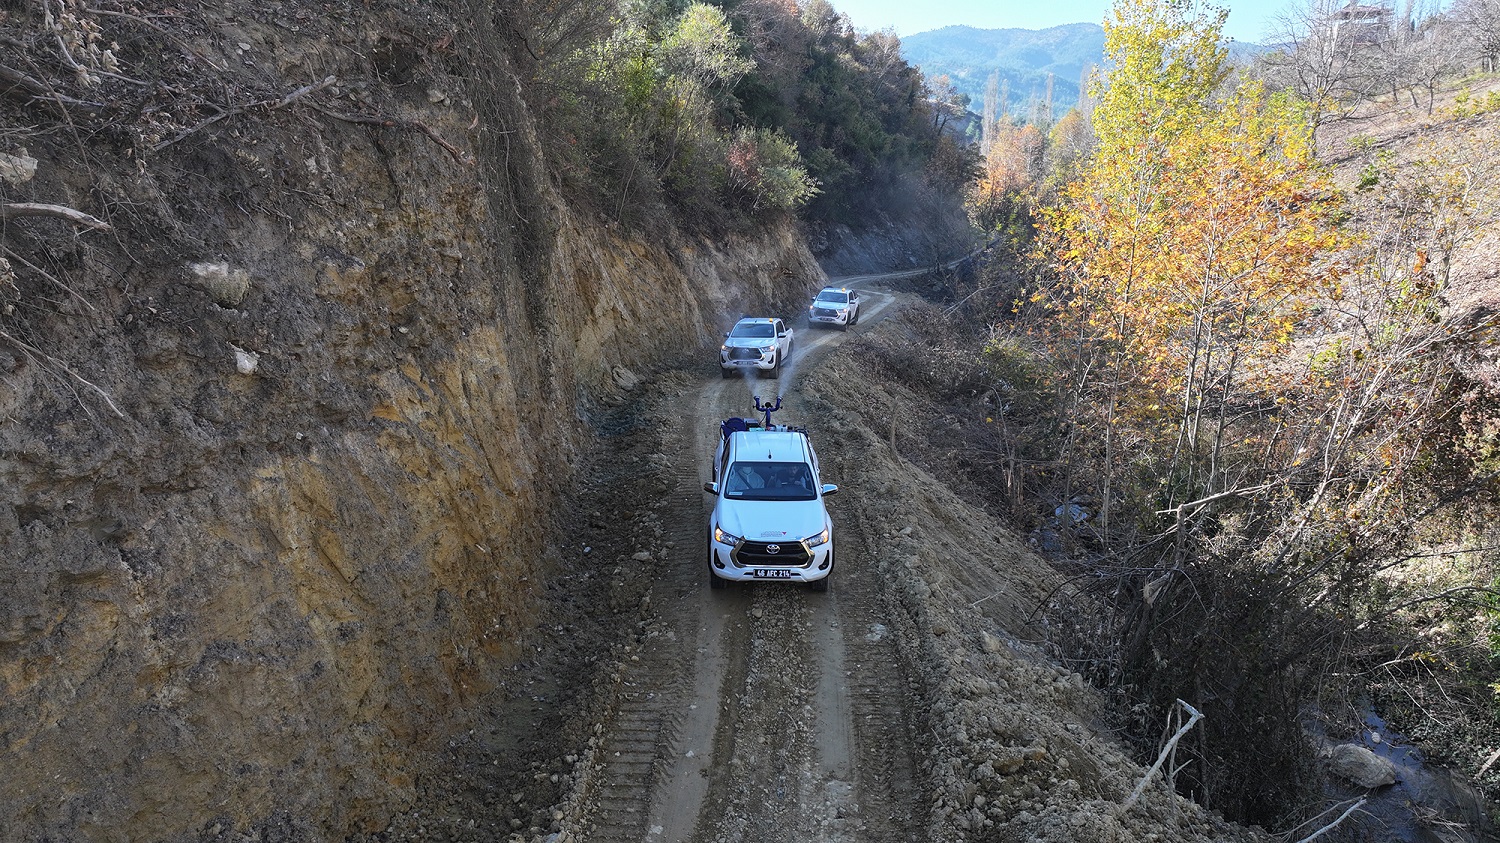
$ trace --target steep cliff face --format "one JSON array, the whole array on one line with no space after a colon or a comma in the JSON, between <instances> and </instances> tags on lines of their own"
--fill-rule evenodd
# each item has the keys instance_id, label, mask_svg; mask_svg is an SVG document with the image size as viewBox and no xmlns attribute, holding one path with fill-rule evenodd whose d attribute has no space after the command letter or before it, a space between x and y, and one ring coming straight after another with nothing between
<instances>
[{"instance_id":1,"label":"steep cliff face","mask_svg":"<svg viewBox=\"0 0 1500 843\"><path fill-rule=\"evenodd\" d=\"M400 13L337 2L316 13L281 4L229 5L154 21L80 13L57 24L117 47L88 98L34 68L25 76L75 100L109 98L119 77L144 81L132 106L86 111L13 85L0 102L9 124L59 128L0 135L9 162L0 202L53 204L90 214L110 227L79 227L54 215L17 214L0 227L8 270L0 265L0 700L0 839L181 840L277 826L324 838L377 828L410 797L417 760L469 718L481 694L503 692L505 671L518 657L558 544L548 513L589 435L592 410L621 398L636 370L711 342L731 311L800 299L820 273L789 225L728 242L702 242L671 232L633 235L570 212L541 166L541 139L518 93L496 9L452 1ZM0 12L0 36L37 54L52 47L39 12Z\"/></svg>"}]
</instances>

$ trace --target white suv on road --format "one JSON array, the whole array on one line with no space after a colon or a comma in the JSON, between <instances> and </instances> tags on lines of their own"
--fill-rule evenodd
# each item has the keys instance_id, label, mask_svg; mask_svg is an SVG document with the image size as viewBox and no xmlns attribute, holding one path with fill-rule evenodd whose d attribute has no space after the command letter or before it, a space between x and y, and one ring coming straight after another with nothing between
<instances>
[{"instance_id":1,"label":"white suv on road","mask_svg":"<svg viewBox=\"0 0 1500 843\"><path fill-rule=\"evenodd\" d=\"M726 335L720 351L722 374L726 379L741 371L766 372L773 378L779 377L781 369L792 349L793 330L778 318L743 318Z\"/></svg>"},{"instance_id":2,"label":"white suv on road","mask_svg":"<svg viewBox=\"0 0 1500 843\"><path fill-rule=\"evenodd\" d=\"M810 326L825 325L838 327L842 331L858 322L861 300L857 290L843 287L825 287L818 292L809 307L808 316Z\"/></svg>"},{"instance_id":3,"label":"white suv on road","mask_svg":"<svg viewBox=\"0 0 1500 843\"><path fill-rule=\"evenodd\" d=\"M837 491L837 485L820 483L818 460L805 431L780 425L767 429L752 421L733 419L726 421L714 466L714 481L704 484L704 490L717 496L708 524L707 557L711 587L724 588L729 581L775 581L808 583L813 591L826 591L834 564L833 526L823 499Z\"/></svg>"}]
</instances>

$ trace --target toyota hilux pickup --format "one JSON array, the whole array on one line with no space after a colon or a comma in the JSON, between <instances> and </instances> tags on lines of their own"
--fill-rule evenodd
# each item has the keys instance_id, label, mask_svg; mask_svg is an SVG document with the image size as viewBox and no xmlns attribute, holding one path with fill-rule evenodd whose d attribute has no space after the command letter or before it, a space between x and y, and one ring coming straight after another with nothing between
<instances>
[{"instance_id":1,"label":"toyota hilux pickup","mask_svg":"<svg viewBox=\"0 0 1500 843\"><path fill-rule=\"evenodd\" d=\"M740 372L748 372L752 374L766 373L773 378L777 378L786 360L791 354L794 330L779 318L743 318L726 334L720 350L721 372L726 379Z\"/></svg>"},{"instance_id":2,"label":"toyota hilux pickup","mask_svg":"<svg viewBox=\"0 0 1500 843\"><path fill-rule=\"evenodd\" d=\"M805 429L769 423L769 411L764 424L748 419L728 419L721 423L721 435L713 466L713 481L704 484L704 491L716 496L708 524L707 555L710 587L723 589L730 582L776 581L807 584L813 591L827 591L835 561L833 524L823 501L839 487L821 482L818 459Z\"/></svg>"},{"instance_id":3,"label":"toyota hilux pickup","mask_svg":"<svg viewBox=\"0 0 1500 843\"><path fill-rule=\"evenodd\" d=\"M861 299L857 290L845 287L825 287L818 292L809 306L808 313L809 326L823 325L845 330L858 323L859 318Z\"/></svg>"}]
</instances>

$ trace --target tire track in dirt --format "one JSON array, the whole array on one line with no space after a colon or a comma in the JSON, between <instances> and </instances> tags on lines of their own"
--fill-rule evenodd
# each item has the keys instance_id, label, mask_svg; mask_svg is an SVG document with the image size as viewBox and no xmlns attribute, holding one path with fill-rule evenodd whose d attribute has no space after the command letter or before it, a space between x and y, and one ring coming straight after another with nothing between
<instances>
[{"instance_id":1,"label":"tire track in dirt","mask_svg":"<svg viewBox=\"0 0 1500 843\"><path fill-rule=\"evenodd\" d=\"M704 586L699 554L702 537L696 526L705 520L698 464L681 456L698 452L683 436L697 426L701 403L680 398L668 401L657 450L668 457L665 469L667 492L661 504L663 563L648 596L657 615L634 658L622 667L619 698L612 717L602 726L591 798L586 802L583 840L605 843L639 843L643 840L681 839L677 826L697 813L690 801L702 796L690 786L698 767L707 762L708 752L689 748L685 757L676 747L701 742L704 728L695 691L705 679L705 663L710 671L724 669L701 657L700 633L717 636L717 630L704 628L699 607ZM681 791L682 796L665 810L651 810L661 794ZM709 402L717 389L702 393ZM713 721L706 727L711 738Z\"/></svg>"},{"instance_id":2,"label":"tire track in dirt","mask_svg":"<svg viewBox=\"0 0 1500 843\"><path fill-rule=\"evenodd\" d=\"M598 728L595 773L579 786L586 791L576 839L599 843L788 843L811 840L871 843L914 839L910 817L917 800L903 684L890 640L869 634L883 598L867 563L866 530L848 515L834 514L839 556L831 593L815 594L798 586L771 583L709 590L705 550L707 504L703 490L721 418L752 413L751 395L788 397L787 413L775 421L813 426L814 445L822 450L814 421L797 411L796 371L814 363L841 334L803 331L780 381L714 380L690 386L662 403L656 445L665 493L659 504L664 552L649 597L654 615L638 647L619 668L614 712ZM875 320L893 299L876 293L860 321Z\"/></svg>"},{"instance_id":3,"label":"tire track in dirt","mask_svg":"<svg viewBox=\"0 0 1500 843\"><path fill-rule=\"evenodd\" d=\"M726 645L725 640L744 634L726 622L727 606L748 604L745 595L709 592L705 540L707 513L702 484L711 478L709 466L717 434L716 421L725 415L731 394L738 395L738 381L715 381L699 391L679 397L668 409L668 453L673 455L676 495L694 502L674 510L671 531L676 547L672 577L675 590L672 625L693 630L695 642L682 704L682 721L673 741L666 747L664 782L652 802L647 840L688 841L703 816L724 797L713 792L713 765L726 751L716 736L728 730L719 729L722 687L742 682L747 668L741 647Z\"/></svg>"}]
</instances>

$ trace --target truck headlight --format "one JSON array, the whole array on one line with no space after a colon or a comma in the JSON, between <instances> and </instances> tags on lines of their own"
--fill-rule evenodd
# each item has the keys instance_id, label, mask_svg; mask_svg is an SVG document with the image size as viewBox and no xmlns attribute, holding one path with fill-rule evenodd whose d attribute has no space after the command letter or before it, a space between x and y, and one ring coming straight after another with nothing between
<instances>
[{"instance_id":1,"label":"truck headlight","mask_svg":"<svg viewBox=\"0 0 1500 843\"><path fill-rule=\"evenodd\" d=\"M714 540L718 543L729 545L737 545L741 540L741 538L725 531L717 525L715 525L713 533Z\"/></svg>"},{"instance_id":2,"label":"truck headlight","mask_svg":"<svg viewBox=\"0 0 1500 843\"><path fill-rule=\"evenodd\" d=\"M828 542L831 534L829 529L826 528L819 533L805 539L806 545L810 548L814 548Z\"/></svg>"}]
</instances>

